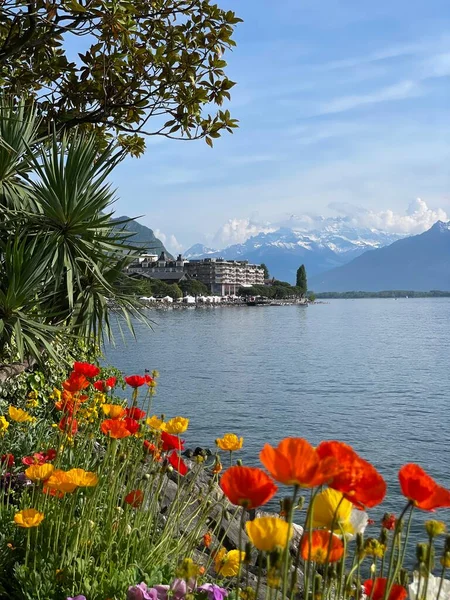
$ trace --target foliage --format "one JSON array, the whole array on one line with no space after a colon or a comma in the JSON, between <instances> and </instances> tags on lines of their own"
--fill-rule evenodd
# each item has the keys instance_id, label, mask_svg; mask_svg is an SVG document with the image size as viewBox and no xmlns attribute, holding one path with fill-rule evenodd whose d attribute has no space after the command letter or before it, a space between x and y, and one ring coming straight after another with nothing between
<instances>
[{"instance_id":1,"label":"foliage","mask_svg":"<svg viewBox=\"0 0 450 600\"><path fill-rule=\"evenodd\" d=\"M263 269L264 273L264 279L269 279L269 271L267 265L264 263L263 263L259 266Z\"/></svg>"},{"instance_id":2,"label":"foliage","mask_svg":"<svg viewBox=\"0 0 450 600\"><path fill-rule=\"evenodd\" d=\"M105 0L55 1L50 4L34 0L5 0L0 8L0 79L4 92L36 100L41 118L40 131L47 135L52 126L67 130L78 126L95 133L100 142L107 143L112 132L125 150L133 155L142 154L145 145L143 135L161 135L177 139L190 139L204 137L209 145L224 130L231 132L236 125L228 110L205 113L212 106L220 107L229 97L234 83L225 76L226 63L222 55L235 46L232 36L235 25L240 21L232 11L223 10L208 0L157 0L150 2L124 0L117 4ZM78 56L74 61L66 48L77 48Z\"/></svg>"},{"instance_id":3,"label":"foliage","mask_svg":"<svg viewBox=\"0 0 450 600\"><path fill-rule=\"evenodd\" d=\"M206 285L200 281L193 279L189 280L181 281L179 285L184 295L197 296L206 296L211 295Z\"/></svg>"},{"instance_id":4,"label":"foliage","mask_svg":"<svg viewBox=\"0 0 450 600\"><path fill-rule=\"evenodd\" d=\"M38 121L33 110L27 111L22 103L16 111L4 98L0 98L0 207L3 218L0 224L0 360L44 359L42 352L57 358L53 345L60 335L69 340L76 336L98 340L104 332L110 334L110 317L109 302L129 320L130 314L139 316L139 306L132 293L133 281L123 274L123 269L139 251L127 242L129 235L112 226L110 208L115 199L113 191L106 180L122 154L111 146L99 153L94 137L77 134L59 139L54 134L50 143L44 145L37 137Z\"/></svg>"},{"instance_id":5,"label":"foliage","mask_svg":"<svg viewBox=\"0 0 450 600\"><path fill-rule=\"evenodd\" d=\"M315 294L317 298L325 299L334 298L338 299L340 298L344 299L373 298L429 298L450 297L450 291L444 291L434 290L427 292L407 290L392 290L388 291L372 292L359 291L337 292L319 292Z\"/></svg>"},{"instance_id":6,"label":"foliage","mask_svg":"<svg viewBox=\"0 0 450 600\"><path fill-rule=\"evenodd\" d=\"M291 286L289 283L275 280L269 285L256 285L249 287L243 287L238 289L238 295L246 297L251 296L260 296L268 298L279 299L297 298L303 295L302 291L295 286Z\"/></svg>"},{"instance_id":7,"label":"foliage","mask_svg":"<svg viewBox=\"0 0 450 600\"><path fill-rule=\"evenodd\" d=\"M307 281L306 270L304 264L303 264L298 268L296 276L296 287L300 289L302 295L305 295L307 291Z\"/></svg>"},{"instance_id":8,"label":"foliage","mask_svg":"<svg viewBox=\"0 0 450 600\"><path fill-rule=\"evenodd\" d=\"M181 285L177 284L169 284L157 279L150 279L140 280L136 279L136 285L140 295L145 296L152 296L160 298L168 296L175 300L181 298L183 295Z\"/></svg>"}]
</instances>

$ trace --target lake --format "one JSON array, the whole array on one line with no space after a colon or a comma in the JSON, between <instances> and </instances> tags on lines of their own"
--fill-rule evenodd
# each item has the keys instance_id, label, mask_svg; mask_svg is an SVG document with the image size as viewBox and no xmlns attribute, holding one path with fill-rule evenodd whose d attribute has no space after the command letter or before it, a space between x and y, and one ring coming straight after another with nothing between
<instances>
[{"instance_id":1,"label":"lake","mask_svg":"<svg viewBox=\"0 0 450 600\"><path fill-rule=\"evenodd\" d=\"M148 311L155 323L152 330L139 325L136 340L126 333L126 346L118 336L116 348L106 348L106 360L128 374L143 373L144 369L159 369L160 376L154 411L168 416L183 415L192 419L186 437L188 448L198 445L214 448L214 440L228 431L245 437L244 451L238 454L249 464L258 464L258 453L265 441L275 445L285 436L303 436L314 444L326 439L336 439L349 443L380 470L388 483L388 498L375 513L376 519L386 511L398 512L404 501L400 500L397 471L404 462L417 462L442 484L450 488L450 421L449 414L450 298L436 299L397 299L331 300L327 303L310 306L246 307ZM449 510L437 513L448 522Z\"/></svg>"}]
</instances>

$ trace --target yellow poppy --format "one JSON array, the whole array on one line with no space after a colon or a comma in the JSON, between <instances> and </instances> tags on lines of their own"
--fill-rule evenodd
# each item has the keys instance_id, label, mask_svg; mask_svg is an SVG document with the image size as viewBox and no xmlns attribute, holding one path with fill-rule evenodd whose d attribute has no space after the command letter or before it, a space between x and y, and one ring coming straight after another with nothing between
<instances>
[{"instance_id":1,"label":"yellow poppy","mask_svg":"<svg viewBox=\"0 0 450 600\"><path fill-rule=\"evenodd\" d=\"M189 424L189 419L181 417L182 416L178 416L171 419L167 422L165 426L165 430L167 433L176 435L184 433L187 429Z\"/></svg>"},{"instance_id":2,"label":"yellow poppy","mask_svg":"<svg viewBox=\"0 0 450 600\"><path fill-rule=\"evenodd\" d=\"M33 481L46 481L50 477L54 470L54 465L46 463L41 465L37 464L36 465L32 465L25 470L25 474L27 478Z\"/></svg>"},{"instance_id":3,"label":"yellow poppy","mask_svg":"<svg viewBox=\"0 0 450 600\"><path fill-rule=\"evenodd\" d=\"M227 552L225 548L222 548L216 555L214 560L215 562L215 569L218 575L226 577L232 577L238 574L240 565L245 559L245 552L237 550L231 550Z\"/></svg>"},{"instance_id":4,"label":"yellow poppy","mask_svg":"<svg viewBox=\"0 0 450 600\"><path fill-rule=\"evenodd\" d=\"M35 509L31 508L29 509L25 509L15 514L14 519L15 524L20 527L27 528L36 527L40 525L44 518L44 514Z\"/></svg>"},{"instance_id":5,"label":"yellow poppy","mask_svg":"<svg viewBox=\"0 0 450 600\"><path fill-rule=\"evenodd\" d=\"M0 435L3 435L7 430L10 424L9 423L4 416L0 416Z\"/></svg>"},{"instance_id":6,"label":"yellow poppy","mask_svg":"<svg viewBox=\"0 0 450 600\"><path fill-rule=\"evenodd\" d=\"M334 520L333 532L337 533L354 533L354 529L351 521L351 517L353 506L351 502L344 498L342 493L331 488L327 488L316 496L314 504L312 528L324 528L331 531Z\"/></svg>"},{"instance_id":7,"label":"yellow poppy","mask_svg":"<svg viewBox=\"0 0 450 600\"><path fill-rule=\"evenodd\" d=\"M152 429L160 430L161 431L165 431L166 429L166 423L161 419L160 419L155 415L153 415L153 416L146 419L146 424Z\"/></svg>"},{"instance_id":8,"label":"yellow poppy","mask_svg":"<svg viewBox=\"0 0 450 600\"><path fill-rule=\"evenodd\" d=\"M221 450L226 451L235 451L240 450L243 446L244 441L243 437L238 438L237 434L230 433L226 433L222 438L216 439L216 444Z\"/></svg>"},{"instance_id":9,"label":"yellow poppy","mask_svg":"<svg viewBox=\"0 0 450 600\"><path fill-rule=\"evenodd\" d=\"M68 478L66 472L59 470L55 470L46 482L46 487L51 490L55 490L64 493L70 493L74 491L77 487L77 485L72 479Z\"/></svg>"},{"instance_id":10,"label":"yellow poppy","mask_svg":"<svg viewBox=\"0 0 450 600\"><path fill-rule=\"evenodd\" d=\"M261 517L246 523L246 530L252 544L259 550L267 552L271 552L278 548L285 548L288 542L292 538L293 532L293 528L285 521L276 517Z\"/></svg>"},{"instance_id":11,"label":"yellow poppy","mask_svg":"<svg viewBox=\"0 0 450 600\"><path fill-rule=\"evenodd\" d=\"M102 409L105 415L109 417L111 419L119 419L123 417L126 413L126 412L125 408L121 405L104 403L102 406Z\"/></svg>"},{"instance_id":12,"label":"yellow poppy","mask_svg":"<svg viewBox=\"0 0 450 600\"><path fill-rule=\"evenodd\" d=\"M93 472L86 471L82 469L75 468L70 470L65 473L66 480L73 483L78 487L93 487L97 485L98 481L98 476Z\"/></svg>"},{"instance_id":13,"label":"yellow poppy","mask_svg":"<svg viewBox=\"0 0 450 600\"><path fill-rule=\"evenodd\" d=\"M19 422L28 422L33 420L33 417L30 415L25 411L19 408L16 408L10 405L8 410L10 418L14 421Z\"/></svg>"}]
</instances>

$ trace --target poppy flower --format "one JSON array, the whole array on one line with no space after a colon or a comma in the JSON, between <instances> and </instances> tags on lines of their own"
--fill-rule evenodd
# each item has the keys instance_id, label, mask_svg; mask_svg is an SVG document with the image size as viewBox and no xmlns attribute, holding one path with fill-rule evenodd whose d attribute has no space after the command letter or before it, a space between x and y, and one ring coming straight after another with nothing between
<instances>
[{"instance_id":1,"label":"poppy flower","mask_svg":"<svg viewBox=\"0 0 450 600\"><path fill-rule=\"evenodd\" d=\"M137 421L141 420L142 419L146 416L146 412L142 410L137 407L133 407L131 408L127 408L126 411L127 416Z\"/></svg>"},{"instance_id":2,"label":"poppy flower","mask_svg":"<svg viewBox=\"0 0 450 600\"><path fill-rule=\"evenodd\" d=\"M161 433L162 449L163 451L178 450L184 450L184 440L181 440L178 436L172 435L164 431Z\"/></svg>"},{"instance_id":3,"label":"poppy flower","mask_svg":"<svg viewBox=\"0 0 450 600\"><path fill-rule=\"evenodd\" d=\"M385 513L381 522L382 527L389 530L394 530L396 525L396 518L394 514L389 513Z\"/></svg>"},{"instance_id":4,"label":"poppy flower","mask_svg":"<svg viewBox=\"0 0 450 600\"><path fill-rule=\"evenodd\" d=\"M100 373L100 369L97 366L87 362L74 362L73 370L75 373L84 375L85 377L92 378L96 376Z\"/></svg>"},{"instance_id":5,"label":"poppy flower","mask_svg":"<svg viewBox=\"0 0 450 600\"><path fill-rule=\"evenodd\" d=\"M115 387L117 381L117 377L109 377L108 379L104 380L98 380L93 384L95 389L99 391L104 393L109 391L113 388Z\"/></svg>"},{"instance_id":6,"label":"poppy flower","mask_svg":"<svg viewBox=\"0 0 450 600\"><path fill-rule=\"evenodd\" d=\"M179 416L178 416L169 420L165 425L165 431L170 434L176 434L178 435L185 432L187 430L189 423L189 419Z\"/></svg>"},{"instance_id":7,"label":"poppy flower","mask_svg":"<svg viewBox=\"0 0 450 600\"><path fill-rule=\"evenodd\" d=\"M33 481L46 481L50 477L54 470L53 465L46 463L41 465L33 465L29 467L25 470L25 474L27 478Z\"/></svg>"},{"instance_id":8,"label":"poppy flower","mask_svg":"<svg viewBox=\"0 0 450 600\"><path fill-rule=\"evenodd\" d=\"M146 452L155 456L160 453L159 452L157 446L153 443L147 440L144 440L143 445L144 449Z\"/></svg>"},{"instance_id":9,"label":"poppy flower","mask_svg":"<svg viewBox=\"0 0 450 600\"><path fill-rule=\"evenodd\" d=\"M124 420L106 419L101 424L101 431L106 435L114 439L120 439L131 436L131 432L128 429L126 424Z\"/></svg>"},{"instance_id":10,"label":"poppy flower","mask_svg":"<svg viewBox=\"0 0 450 600\"><path fill-rule=\"evenodd\" d=\"M128 430L132 435L136 433L139 429L140 428L140 424L135 420L129 417L125 417L124 421Z\"/></svg>"},{"instance_id":11,"label":"poppy flower","mask_svg":"<svg viewBox=\"0 0 450 600\"><path fill-rule=\"evenodd\" d=\"M127 384L131 387L136 388L140 387L146 383L146 378L138 375L133 375L131 376L125 377L125 380Z\"/></svg>"},{"instance_id":12,"label":"poppy flower","mask_svg":"<svg viewBox=\"0 0 450 600\"><path fill-rule=\"evenodd\" d=\"M14 455L10 453L6 453L1 456L1 464L6 466L9 467L13 466L15 461Z\"/></svg>"},{"instance_id":13,"label":"poppy flower","mask_svg":"<svg viewBox=\"0 0 450 600\"><path fill-rule=\"evenodd\" d=\"M433 511L437 508L450 507L450 491L438 485L431 476L430 476L417 464L410 463L405 465L400 469L398 474L401 488L403 495L413 502L417 508L428 511Z\"/></svg>"},{"instance_id":14,"label":"poppy flower","mask_svg":"<svg viewBox=\"0 0 450 600\"><path fill-rule=\"evenodd\" d=\"M310 560L319 564L330 563L339 561L342 557L344 553L344 545L341 539L329 531L321 530L315 530L311 532L306 531L303 536L300 545L301 555L304 560Z\"/></svg>"},{"instance_id":15,"label":"poppy flower","mask_svg":"<svg viewBox=\"0 0 450 600\"><path fill-rule=\"evenodd\" d=\"M27 528L36 527L40 525L44 518L44 514L40 512L33 508L29 508L20 511L14 515L14 521L16 525L23 528Z\"/></svg>"},{"instance_id":16,"label":"poppy flower","mask_svg":"<svg viewBox=\"0 0 450 600\"><path fill-rule=\"evenodd\" d=\"M73 436L77 433L78 429L78 423L76 419L70 416L64 416L60 421L58 425L59 429L64 432L68 434Z\"/></svg>"},{"instance_id":17,"label":"poppy flower","mask_svg":"<svg viewBox=\"0 0 450 600\"><path fill-rule=\"evenodd\" d=\"M147 374L144 376L145 382L146 384L150 386L154 383L154 378Z\"/></svg>"},{"instance_id":18,"label":"poppy flower","mask_svg":"<svg viewBox=\"0 0 450 600\"><path fill-rule=\"evenodd\" d=\"M64 494L73 492L77 487L77 483L75 482L73 477L71 478L68 477L66 472L62 470L54 470L50 477L46 480L45 485L43 491L48 494L53 495L51 490Z\"/></svg>"},{"instance_id":19,"label":"poppy flower","mask_svg":"<svg viewBox=\"0 0 450 600\"><path fill-rule=\"evenodd\" d=\"M121 405L104 403L102 406L103 413L107 416L112 419L119 419L125 416L126 412L125 408Z\"/></svg>"},{"instance_id":20,"label":"poppy flower","mask_svg":"<svg viewBox=\"0 0 450 600\"><path fill-rule=\"evenodd\" d=\"M168 456L168 460L170 464L180 475L185 476L189 470L186 464L179 455L176 451L172 451Z\"/></svg>"},{"instance_id":21,"label":"poppy flower","mask_svg":"<svg viewBox=\"0 0 450 600\"><path fill-rule=\"evenodd\" d=\"M26 422L33 421L33 417L28 413L20 408L16 408L10 405L8 410L9 416L13 421L20 423Z\"/></svg>"},{"instance_id":22,"label":"poppy flower","mask_svg":"<svg viewBox=\"0 0 450 600\"><path fill-rule=\"evenodd\" d=\"M278 488L269 476L261 469L253 467L238 466L234 466L227 469L223 475L220 482L220 487L232 504L239 505L249 509L256 508L268 502L274 495Z\"/></svg>"},{"instance_id":23,"label":"poppy flower","mask_svg":"<svg viewBox=\"0 0 450 600\"><path fill-rule=\"evenodd\" d=\"M286 521L276 517L260 517L246 523L246 530L251 542L259 551L272 552L278 548L285 548L288 542L291 538L293 534L293 528Z\"/></svg>"},{"instance_id":24,"label":"poppy flower","mask_svg":"<svg viewBox=\"0 0 450 600\"><path fill-rule=\"evenodd\" d=\"M84 374L80 373L72 372L67 380L62 383L63 388L68 392L75 393L81 391L89 386L89 382Z\"/></svg>"},{"instance_id":25,"label":"poppy flower","mask_svg":"<svg viewBox=\"0 0 450 600\"><path fill-rule=\"evenodd\" d=\"M309 442L302 438L284 438L276 448L266 444L260 454L260 460L275 480L287 485L294 485L302 487L315 487L329 482L339 473L340 467L336 459L331 456L322 458Z\"/></svg>"},{"instance_id":26,"label":"poppy flower","mask_svg":"<svg viewBox=\"0 0 450 600\"><path fill-rule=\"evenodd\" d=\"M216 439L215 443L221 450L233 452L242 449L244 440L242 436L239 438L236 434L232 433L227 433L221 438Z\"/></svg>"},{"instance_id":27,"label":"poppy flower","mask_svg":"<svg viewBox=\"0 0 450 600\"><path fill-rule=\"evenodd\" d=\"M139 489L137 489L130 492L125 496L124 501L128 504L134 508L138 508L142 503L144 498L144 493Z\"/></svg>"},{"instance_id":28,"label":"poppy flower","mask_svg":"<svg viewBox=\"0 0 450 600\"><path fill-rule=\"evenodd\" d=\"M237 575L239 571L240 565L245 559L245 552L236 549L228 551L223 547L214 557L215 569L218 575L225 577L233 577Z\"/></svg>"},{"instance_id":29,"label":"poppy flower","mask_svg":"<svg viewBox=\"0 0 450 600\"><path fill-rule=\"evenodd\" d=\"M145 422L148 426L149 428L162 431L165 431L166 423L155 415L151 417L147 418Z\"/></svg>"},{"instance_id":30,"label":"poppy flower","mask_svg":"<svg viewBox=\"0 0 450 600\"><path fill-rule=\"evenodd\" d=\"M317 452L321 459L325 459L334 458L339 464L341 469L328 484L328 486L340 492L351 502L358 508L372 508L381 503L386 494L386 484L383 478L379 473L370 463L363 459L354 451L352 447L342 442L336 441L323 441L317 448Z\"/></svg>"},{"instance_id":31,"label":"poppy flower","mask_svg":"<svg viewBox=\"0 0 450 600\"><path fill-rule=\"evenodd\" d=\"M363 584L364 593L373 600L384 600L387 582L387 579L379 577L373 580L372 579L366 580ZM406 600L408 594L406 589L402 586L398 584L393 584L389 594L385 600Z\"/></svg>"},{"instance_id":32,"label":"poppy flower","mask_svg":"<svg viewBox=\"0 0 450 600\"><path fill-rule=\"evenodd\" d=\"M48 449L50 450L40 453L35 453L31 456L26 457L22 458L22 463L29 466L36 464L41 465L45 463L50 462L56 458L56 450L52 449Z\"/></svg>"},{"instance_id":33,"label":"poppy flower","mask_svg":"<svg viewBox=\"0 0 450 600\"><path fill-rule=\"evenodd\" d=\"M98 476L94 472L86 471L83 469L75 468L65 472L65 477L67 481L72 483L78 487L95 487L98 482Z\"/></svg>"}]
</instances>

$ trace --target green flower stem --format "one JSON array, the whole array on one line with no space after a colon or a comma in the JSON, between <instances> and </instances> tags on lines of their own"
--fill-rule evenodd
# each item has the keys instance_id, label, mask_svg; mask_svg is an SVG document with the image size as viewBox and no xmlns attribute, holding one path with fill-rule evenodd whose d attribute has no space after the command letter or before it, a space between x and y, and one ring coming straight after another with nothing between
<instances>
[{"instance_id":1,"label":"green flower stem","mask_svg":"<svg viewBox=\"0 0 450 600\"><path fill-rule=\"evenodd\" d=\"M441 593L444 581L444 577L446 569L446 566L444 560L443 563L440 578L440 582L437 595L436 600L439 600L440 598Z\"/></svg>"},{"instance_id":2,"label":"green flower stem","mask_svg":"<svg viewBox=\"0 0 450 600\"><path fill-rule=\"evenodd\" d=\"M399 518L397 521L392 541L392 546L388 570L387 575L387 579L386 588L382 600L387 600L388 598L394 582L394 578L393 575L396 575L397 569L396 567L393 574L395 558L395 548L398 542L400 544L401 536L401 530L403 523L403 519L408 509L411 508L411 513L413 509L413 505L411 501L408 501ZM398 568L398 561L397 566Z\"/></svg>"},{"instance_id":3,"label":"green flower stem","mask_svg":"<svg viewBox=\"0 0 450 600\"><path fill-rule=\"evenodd\" d=\"M282 594L282 598L285 599L286 597L288 586L290 555L290 545L291 531L293 522L294 508L295 507L299 490L299 486L294 484L294 488L292 496L292 504L290 505L288 517L287 521L289 526L287 533L287 537L285 547L283 553L283 573Z\"/></svg>"}]
</instances>

